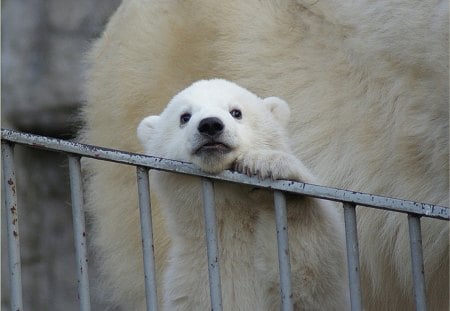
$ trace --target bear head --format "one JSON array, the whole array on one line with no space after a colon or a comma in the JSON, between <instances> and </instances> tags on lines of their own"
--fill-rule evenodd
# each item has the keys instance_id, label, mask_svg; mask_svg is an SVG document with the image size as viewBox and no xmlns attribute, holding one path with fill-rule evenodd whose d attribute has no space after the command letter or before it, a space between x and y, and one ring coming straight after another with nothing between
<instances>
[{"instance_id":1,"label":"bear head","mask_svg":"<svg viewBox=\"0 0 450 311\"><path fill-rule=\"evenodd\" d=\"M137 135L147 154L170 159L194 163L202 170L209 173L216 173L230 168L237 157L249 150L261 149L272 150L289 150L285 127L289 121L290 111L287 103L276 97L261 98L234 83L219 79L203 80L196 82L173 97L163 112L158 116L149 116L142 120L137 129Z\"/></svg>"}]
</instances>

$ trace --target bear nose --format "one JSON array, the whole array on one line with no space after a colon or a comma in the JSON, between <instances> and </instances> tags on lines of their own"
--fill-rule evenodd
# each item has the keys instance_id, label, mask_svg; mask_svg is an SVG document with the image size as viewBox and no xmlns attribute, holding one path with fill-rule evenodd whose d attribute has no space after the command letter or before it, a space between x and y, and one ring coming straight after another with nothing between
<instances>
[{"instance_id":1,"label":"bear nose","mask_svg":"<svg viewBox=\"0 0 450 311\"><path fill-rule=\"evenodd\" d=\"M200 121L199 125L198 126L198 130L201 134L212 137L220 135L223 131L224 125L222 121L219 118L215 117L209 117Z\"/></svg>"}]
</instances>

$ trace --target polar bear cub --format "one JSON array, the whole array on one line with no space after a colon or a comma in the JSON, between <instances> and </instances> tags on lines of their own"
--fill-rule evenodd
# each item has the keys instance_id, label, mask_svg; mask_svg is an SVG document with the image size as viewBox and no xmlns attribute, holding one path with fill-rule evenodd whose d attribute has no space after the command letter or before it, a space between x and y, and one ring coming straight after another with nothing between
<instances>
[{"instance_id":1,"label":"polar bear cub","mask_svg":"<svg viewBox=\"0 0 450 311\"><path fill-rule=\"evenodd\" d=\"M229 81L215 79L199 81L177 94L159 116L149 116L139 124L137 134L147 154L193 163L205 172L216 173L229 169L263 178L286 179L311 183L316 183L302 162L292 154L285 127L288 122L290 112L287 104L279 98L273 97L262 99L243 88ZM224 310L278 310L280 303L276 235L273 202L269 191L223 182L214 182L216 213L217 217L223 305ZM287 196L288 224L294 304L296 309L309 310L347 310L348 302L343 234L339 216L330 202L299 196ZM168 310L210 310L207 264L202 209L201 178L165 172L151 172L151 183L167 223L167 228L172 242L162 287L163 297L163 309Z\"/></svg>"}]
</instances>

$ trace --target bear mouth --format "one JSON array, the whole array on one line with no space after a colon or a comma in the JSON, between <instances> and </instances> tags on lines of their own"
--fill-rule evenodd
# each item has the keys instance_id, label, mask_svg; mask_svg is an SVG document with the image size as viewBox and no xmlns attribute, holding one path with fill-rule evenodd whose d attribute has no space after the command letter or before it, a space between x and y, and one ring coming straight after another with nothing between
<instances>
[{"instance_id":1,"label":"bear mouth","mask_svg":"<svg viewBox=\"0 0 450 311\"><path fill-rule=\"evenodd\" d=\"M225 144L220 142L208 142L198 147L200 148L196 149L195 154L206 153L217 153L215 152L222 153L226 153L230 152L232 148Z\"/></svg>"}]
</instances>

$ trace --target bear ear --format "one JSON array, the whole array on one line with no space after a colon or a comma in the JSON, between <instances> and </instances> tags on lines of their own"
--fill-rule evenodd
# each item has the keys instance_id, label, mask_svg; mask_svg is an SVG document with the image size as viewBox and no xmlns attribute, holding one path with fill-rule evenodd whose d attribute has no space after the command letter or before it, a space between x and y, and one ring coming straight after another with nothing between
<instances>
[{"instance_id":1,"label":"bear ear","mask_svg":"<svg viewBox=\"0 0 450 311\"><path fill-rule=\"evenodd\" d=\"M283 125L287 125L290 117L290 109L287 103L283 100L277 97L266 97L268 98L263 99L263 103L271 112L274 117L279 123Z\"/></svg>"},{"instance_id":2,"label":"bear ear","mask_svg":"<svg viewBox=\"0 0 450 311\"><path fill-rule=\"evenodd\" d=\"M157 125L159 121L160 117L161 116L148 116L141 121L137 128L137 136L141 143L144 147L150 138L157 128Z\"/></svg>"}]
</instances>

